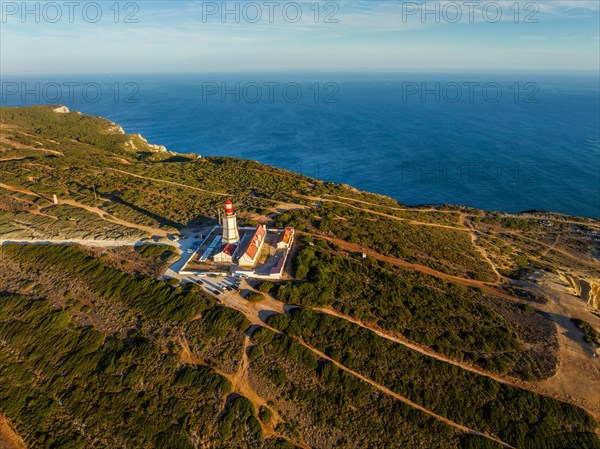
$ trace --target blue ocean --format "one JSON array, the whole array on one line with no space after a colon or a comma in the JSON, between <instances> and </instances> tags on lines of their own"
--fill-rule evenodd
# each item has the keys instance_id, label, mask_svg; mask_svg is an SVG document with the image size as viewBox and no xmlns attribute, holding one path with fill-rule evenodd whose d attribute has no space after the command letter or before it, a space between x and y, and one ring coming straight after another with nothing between
<instances>
[{"instance_id":1,"label":"blue ocean","mask_svg":"<svg viewBox=\"0 0 600 449\"><path fill-rule=\"evenodd\" d=\"M329 181L345 183L362 190L388 195L407 205L436 204L456 204L509 212L545 210L587 217L600 217L600 85L598 75L450 75L414 74L322 74L318 75L218 74L135 76L103 76L5 77L2 81L2 106L60 103L87 114L104 116L122 125L127 133L141 133L151 142L177 152L241 157L254 160Z\"/></svg>"}]
</instances>

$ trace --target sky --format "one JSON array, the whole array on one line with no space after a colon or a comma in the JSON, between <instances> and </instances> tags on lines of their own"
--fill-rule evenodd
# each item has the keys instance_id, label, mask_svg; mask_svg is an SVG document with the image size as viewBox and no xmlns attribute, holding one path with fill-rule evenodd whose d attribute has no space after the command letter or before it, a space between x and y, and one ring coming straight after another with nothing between
<instances>
[{"instance_id":1,"label":"sky","mask_svg":"<svg viewBox=\"0 0 600 449\"><path fill-rule=\"evenodd\" d=\"M600 0L482 1L313 1L309 2L253 1L96 1L17 2L1 0L0 41L0 75L171 73L242 72L514 72L600 72Z\"/></svg>"}]
</instances>

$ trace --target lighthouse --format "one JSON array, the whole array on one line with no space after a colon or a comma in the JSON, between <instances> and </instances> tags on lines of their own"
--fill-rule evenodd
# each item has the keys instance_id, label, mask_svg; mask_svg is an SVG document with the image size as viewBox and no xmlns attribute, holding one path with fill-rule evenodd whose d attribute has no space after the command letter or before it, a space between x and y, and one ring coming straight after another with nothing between
<instances>
[{"instance_id":1,"label":"lighthouse","mask_svg":"<svg viewBox=\"0 0 600 449\"><path fill-rule=\"evenodd\" d=\"M225 215L223 218L222 228L223 230L222 241L227 244L236 244L240 241L239 234L237 223L237 218L234 212L232 202L228 199L225 204Z\"/></svg>"}]
</instances>

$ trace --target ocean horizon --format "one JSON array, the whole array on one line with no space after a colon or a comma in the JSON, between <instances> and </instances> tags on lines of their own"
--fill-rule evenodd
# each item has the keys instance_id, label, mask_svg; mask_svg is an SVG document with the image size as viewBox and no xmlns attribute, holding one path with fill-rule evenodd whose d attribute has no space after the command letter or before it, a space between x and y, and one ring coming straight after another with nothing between
<instances>
[{"instance_id":1,"label":"ocean horizon","mask_svg":"<svg viewBox=\"0 0 600 449\"><path fill-rule=\"evenodd\" d=\"M103 116L121 125L129 133L140 133L152 143L162 145L175 152L251 159L320 179L351 185L359 189L387 195L407 205L452 204L513 213L529 210L542 210L593 218L600 218L600 93L598 75L530 74L436 74L432 73L378 74L212 74L177 75L59 76L2 76L2 106L61 104L86 114Z\"/></svg>"}]
</instances>

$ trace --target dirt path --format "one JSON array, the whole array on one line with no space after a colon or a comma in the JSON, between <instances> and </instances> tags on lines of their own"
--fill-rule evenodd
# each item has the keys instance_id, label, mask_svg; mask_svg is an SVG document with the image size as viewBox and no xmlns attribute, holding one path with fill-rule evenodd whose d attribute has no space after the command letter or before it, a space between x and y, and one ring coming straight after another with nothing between
<instances>
[{"instance_id":1,"label":"dirt path","mask_svg":"<svg viewBox=\"0 0 600 449\"><path fill-rule=\"evenodd\" d=\"M512 385L521 388L528 388L514 379L501 376L466 363L456 360L437 352L426 346L421 345L402 336L396 333L383 329L371 324L344 314L329 307L327 308L314 308L313 310L337 317L353 324L357 325L374 333L379 336L395 343L397 343L422 354L440 361L451 364L460 368L492 379L499 382Z\"/></svg>"},{"instance_id":2,"label":"dirt path","mask_svg":"<svg viewBox=\"0 0 600 449\"><path fill-rule=\"evenodd\" d=\"M413 208L411 207L405 207L405 208L381 205L362 200L336 195L326 195L333 197L361 203L377 207L385 207L391 210L415 212L436 212L444 214L453 215L457 211L450 211L440 210L432 207L420 208L417 206ZM600 230L600 223L584 222L573 220L566 217L562 219L558 217L542 217L530 214L524 214L515 215L520 218L543 221L548 220L569 224L586 226ZM313 197L311 198L319 202L322 199Z\"/></svg>"},{"instance_id":3,"label":"dirt path","mask_svg":"<svg viewBox=\"0 0 600 449\"><path fill-rule=\"evenodd\" d=\"M38 206L34 207L36 208L30 209L29 208L28 213L32 213L31 214L43 216L55 221L59 221L59 218L55 216L49 215L43 212L44 207Z\"/></svg>"},{"instance_id":4,"label":"dirt path","mask_svg":"<svg viewBox=\"0 0 600 449\"><path fill-rule=\"evenodd\" d=\"M549 244L526 236L521 233L513 231L503 230L502 229L502 233L514 235L518 237L535 243L546 248L548 250L543 254L545 255L552 251L557 252L573 260L578 263L596 270L600 270L600 263L596 261L585 259L565 249L558 246L560 236L558 236L553 244ZM502 239L496 235L496 238Z\"/></svg>"},{"instance_id":5,"label":"dirt path","mask_svg":"<svg viewBox=\"0 0 600 449\"><path fill-rule=\"evenodd\" d=\"M252 324L265 327L265 321L268 316L276 314L281 314L285 313L284 308L284 304L271 297L268 297L263 301L256 303L252 303L244 299L236 292L227 292L216 298L222 305L241 312Z\"/></svg>"},{"instance_id":6,"label":"dirt path","mask_svg":"<svg viewBox=\"0 0 600 449\"><path fill-rule=\"evenodd\" d=\"M14 141L3 136L0 136L0 142L11 146L17 149L25 149L34 151L38 151L60 156L64 156L64 153L55 150L51 150L43 148L38 148L23 144L19 142ZM41 145L41 143L37 142L36 143Z\"/></svg>"},{"instance_id":7,"label":"dirt path","mask_svg":"<svg viewBox=\"0 0 600 449\"><path fill-rule=\"evenodd\" d=\"M137 178L156 182L169 184L175 186L205 193L207 194L225 197L231 197L234 195L224 192L213 191L187 185L187 184L150 177L133 173L123 170L107 167L92 167L101 170L107 170L119 173ZM264 201L274 203L276 207L283 204L288 210L305 208L305 206L292 203L283 203L280 201L261 198Z\"/></svg>"},{"instance_id":8,"label":"dirt path","mask_svg":"<svg viewBox=\"0 0 600 449\"><path fill-rule=\"evenodd\" d=\"M442 416L437 414L432 411L413 402L409 399L398 394L388 388L383 386L338 362L299 338L295 339L321 358L329 361L334 364L340 369L357 378L369 384L381 392L394 398L442 422L468 434L480 436L496 442L507 448L514 448L508 444L493 436L473 430L450 420Z\"/></svg>"},{"instance_id":9,"label":"dirt path","mask_svg":"<svg viewBox=\"0 0 600 449\"><path fill-rule=\"evenodd\" d=\"M591 359L591 363L596 363L596 367L588 366L582 371L581 360L577 363L567 365L563 369L571 373L566 376L560 373L555 378L559 381L550 380L535 384L526 382L511 376L503 376L439 353L426 346L421 345L396 333L352 317L337 311L331 307L311 309L334 316L373 332L379 336L427 356L499 382L555 399L559 401L583 408L600 422L600 393L595 386L600 382L599 359ZM242 312L253 323L277 331L264 323L263 319L267 316L274 314L282 314L286 312L286 305L267 294L265 301L258 303L249 303L236 294L230 293L222 303L226 306ZM574 332L580 333L568 318L566 324L571 330L570 335ZM560 341L561 348L573 346L567 342ZM539 309L545 312L552 312L554 305L547 308ZM573 379L574 383L563 383L562 378ZM587 361L589 366L591 354L587 354ZM595 403L587 398L599 398ZM597 319L597 327L600 327L600 319ZM294 306L291 308L301 308L301 306ZM587 369L592 369L591 374ZM585 317L589 322L589 317Z\"/></svg>"},{"instance_id":10,"label":"dirt path","mask_svg":"<svg viewBox=\"0 0 600 449\"><path fill-rule=\"evenodd\" d=\"M504 278L500 272L497 266L491 258L483 246L479 244L480 237L479 236L479 232L472 224L467 216L460 214L460 220L469 231L470 232L472 244L488 264L496 276L496 280L494 284L499 285Z\"/></svg>"},{"instance_id":11,"label":"dirt path","mask_svg":"<svg viewBox=\"0 0 600 449\"><path fill-rule=\"evenodd\" d=\"M520 302L523 301L515 297L494 287L500 284L499 282L493 283L464 278L444 273L423 265L408 262L395 257L383 255L375 251L358 244L351 243L343 240L323 235L309 234L312 236L329 241L350 252L359 253L363 252L377 260L383 261L399 267L408 269L413 271L417 271L458 284L470 287L478 288L490 295Z\"/></svg>"},{"instance_id":12,"label":"dirt path","mask_svg":"<svg viewBox=\"0 0 600 449\"><path fill-rule=\"evenodd\" d=\"M352 205L345 202L331 199L311 197L299 194L294 194L297 196L306 199L308 199L320 202L327 202L339 204L357 210L391 219L408 223L420 226L434 227L466 232L469 230L458 226L445 225L436 223L424 222L400 217L382 212L377 211Z\"/></svg>"},{"instance_id":13,"label":"dirt path","mask_svg":"<svg viewBox=\"0 0 600 449\"><path fill-rule=\"evenodd\" d=\"M542 221L550 220L562 223L577 225L581 225L589 227L600 230L600 223L596 218L595 222L578 221L574 220L567 219L569 218L562 219L554 217L544 217L536 216L528 214L523 214L521 215L516 215L520 218L523 218Z\"/></svg>"},{"instance_id":14,"label":"dirt path","mask_svg":"<svg viewBox=\"0 0 600 449\"><path fill-rule=\"evenodd\" d=\"M27 447L23 440L16 432L13 428L11 424L6 417L2 414L0 414L0 449L26 449Z\"/></svg>"},{"instance_id":15,"label":"dirt path","mask_svg":"<svg viewBox=\"0 0 600 449\"><path fill-rule=\"evenodd\" d=\"M153 236L167 237L168 232L164 230L136 224L118 218L96 207L86 205L73 200L59 199L58 204L66 204L75 207L87 210L89 212L97 215L102 219L106 221L121 225L122 226L137 229L147 233Z\"/></svg>"},{"instance_id":16,"label":"dirt path","mask_svg":"<svg viewBox=\"0 0 600 449\"><path fill-rule=\"evenodd\" d=\"M376 207L384 207L391 210L410 212L418 212L427 213L436 212L441 214L454 215L457 211L449 211L441 210L431 207L397 207L378 204L363 200L341 196L342 195L325 195L327 196L341 199L365 204Z\"/></svg>"},{"instance_id":17,"label":"dirt path","mask_svg":"<svg viewBox=\"0 0 600 449\"><path fill-rule=\"evenodd\" d=\"M43 198L42 196L30 190L16 186L7 185L7 184L0 183L0 188L14 192L36 197L39 198Z\"/></svg>"},{"instance_id":18,"label":"dirt path","mask_svg":"<svg viewBox=\"0 0 600 449\"><path fill-rule=\"evenodd\" d=\"M284 313L285 305L271 297L267 296L264 302L256 303L252 303L245 301L242 297L235 293L230 293L219 299L226 306L242 312L252 323L269 329L275 332L279 333L279 331L265 324L263 320L265 311L270 312L267 314ZM323 353L300 339L298 341L313 352L320 357L330 361L348 373L372 385L380 391L393 397L429 415L465 432L475 435L479 435L493 440L507 447L511 446L493 437L462 426L423 407L377 383L331 359ZM340 313L340 317L345 318Z\"/></svg>"},{"instance_id":19,"label":"dirt path","mask_svg":"<svg viewBox=\"0 0 600 449\"><path fill-rule=\"evenodd\" d=\"M237 372L233 374L226 373L210 365L194 356L189 347L187 340L184 335L179 337L179 343L182 349L181 356L182 363L192 365L206 366L231 383L231 392L244 397L252 402L257 412L263 407L268 408L271 412L273 417L270 423L264 423L259 420L265 438L282 438L299 447L306 449L311 448L301 441L292 440L286 436L280 434L275 429L279 423L284 422L283 418L279 415L278 411L269 405L267 400L256 393L250 384L248 375L250 364L249 354L251 342L250 337L246 335L242 352L242 358L240 366Z\"/></svg>"},{"instance_id":20,"label":"dirt path","mask_svg":"<svg viewBox=\"0 0 600 449\"><path fill-rule=\"evenodd\" d=\"M492 436L481 433L458 424L431 411L394 392L391 390L346 367L340 363L330 358L317 349L311 346L299 338L298 341L314 353L319 357L330 361L348 373L370 384L385 394L389 395L429 415L464 432L485 437L490 439L510 448L511 446L503 442ZM267 311L271 314L284 312L285 305L271 297L260 303L251 303L246 301L240 296L234 293L231 293L220 299L225 306L229 307L242 312L252 323L269 329L275 332L280 333L279 331L265 324L262 319L264 315L260 313Z\"/></svg>"},{"instance_id":21,"label":"dirt path","mask_svg":"<svg viewBox=\"0 0 600 449\"><path fill-rule=\"evenodd\" d=\"M600 391L597 391L596 386L600 381L600 374L596 366L595 375L582 379L582 374L588 372L577 369L568 378L578 377L575 384L567 383L574 394L577 390L577 395L571 395L564 391L561 381L557 387L551 379L557 377L561 379L565 376L559 375L535 385L530 384L513 377L500 375L438 353L426 346L421 345L400 335L341 313L331 308L314 308L313 310L337 317L371 331L381 337L393 342L404 346L421 354L458 367L465 370L520 389L528 390L540 395L547 396L565 403L583 408L600 422ZM585 398L596 398L596 406ZM585 391L581 392L583 384ZM560 342L562 348L564 342ZM569 364L569 368L574 365Z\"/></svg>"},{"instance_id":22,"label":"dirt path","mask_svg":"<svg viewBox=\"0 0 600 449\"><path fill-rule=\"evenodd\" d=\"M308 206L306 206L294 203L284 202L280 202L276 204L275 203L274 210L278 213L282 213L294 210L303 210L308 208Z\"/></svg>"},{"instance_id":23,"label":"dirt path","mask_svg":"<svg viewBox=\"0 0 600 449\"><path fill-rule=\"evenodd\" d=\"M56 239L12 239L0 239L0 246L6 243L29 244L35 245L36 244L54 244L61 245L78 244L83 246L105 248L129 246L133 247L141 242L138 240L97 240L75 239L64 240Z\"/></svg>"},{"instance_id":24,"label":"dirt path","mask_svg":"<svg viewBox=\"0 0 600 449\"><path fill-rule=\"evenodd\" d=\"M154 236L167 237L168 232L164 230L136 224L118 218L96 207L87 205L73 200L63 199L59 199L57 204L64 204L83 209L100 217L102 220L123 226L140 230ZM23 188L0 183L0 188L14 192L20 193L44 199L52 203L51 199L28 189ZM53 206L48 206L43 209L47 209Z\"/></svg>"},{"instance_id":25,"label":"dirt path","mask_svg":"<svg viewBox=\"0 0 600 449\"><path fill-rule=\"evenodd\" d=\"M171 185L188 189L205 193L215 195L226 197L231 196L230 194L226 193L207 190L196 187L191 186L182 183L154 178L129 172L124 170L117 169L109 167L92 167L101 170L107 170L119 173L137 178Z\"/></svg>"},{"instance_id":26,"label":"dirt path","mask_svg":"<svg viewBox=\"0 0 600 449\"><path fill-rule=\"evenodd\" d=\"M574 297L557 300L550 297L547 304L532 304L493 287L494 284L452 276L417 264L413 264L365 249L359 245L346 242L342 240L324 236L319 236L353 252L358 252L362 251L375 258L401 267L418 271L462 285L479 288L487 294L522 304L527 304L536 309L547 314L559 327L560 366L559 373L550 380L540 383L535 386L523 383L513 378L502 377L450 359L439 358L447 362L511 385L538 393L583 408L600 422L600 389L596 388L600 381L600 360L595 358L594 367L589 372L592 354L588 354L586 359L582 359L581 351L572 351L578 345L573 346L572 336L581 334L570 321L570 317L576 317L585 307L581 304L574 304L579 300ZM432 350L421 352L426 355L434 356ZM586 320L594 319L591 314L587 314ZM565 304L570 302L574 302L566 309ZM598 323L595 328L600 328L600 320L596 319ZM548 298L548 289L542 295Z\"/></svg>"},{"instance_id":27,"label":"dirt path","mask_svg":"<svg viewBox=\"0 0 600 449\"><path fill-rule=\"evenodd\" d=\"M469 216L464 214L460 214L458 222L463 223L464 228L417 221L394 216L364 208L360 208L344 202L336 200L306 196L297 194L298 196L317 201L326 201L340 204L370 213L385 216L392 219L407 221L413 224L439 227L462 231L469 231L472 235L478 231L469 223L465 221ZM598 269L598 263L584 259L573 253L557 246L559 239L559 235L552 245L530 238L519 233L502 230L505 232L518 235L521 237L539 244L548 248L545 254L550 251L556 251L584 265ZM432 208L421 209L417 208L399 208L388 206L383 206L360 200L339 196L334 197L349 200L377 207L385 207L391 210L414 212L436 212L451 215L455 213L451 211L442 211ZM585 222L580 222L567 219L539 217L525 214L518 216L526 219L539 220L550 220L562 223L584 226L586 226L600 231L600 224ZM483 250L482 254L494 269L499 278L502 278L494 264ZM475 247L480 248L475 239L474 241Z\"/></svg>"},{"instance_id":28,"label":"dirt path","mask_svg":"<svg viewBox=\"0 0 600 449\"><path fill-rule=\"evenodd\" d=\"M237 393L249 399L255 406L257 411L262 407L268 408L273 414L273 418L272 427L268 427L263 426L266 434L271 434L275 433L273 429L279 422L283 422L283 420L277 411L270 406L267 400L257 394L255 390L250 386L248 375L250 363L249 359L250 341L250 337L246 335L242 352L242 358L240 366L237 372L231 376L224 373L218 373L228 378L232 385L232 391Z\"/></svg>"}]
</instances>

